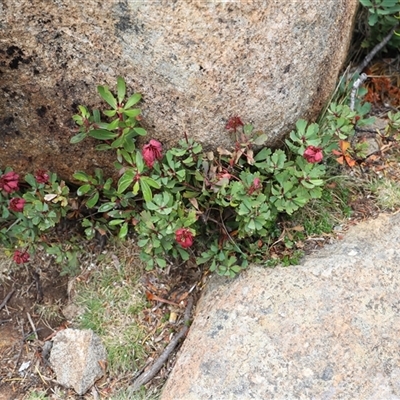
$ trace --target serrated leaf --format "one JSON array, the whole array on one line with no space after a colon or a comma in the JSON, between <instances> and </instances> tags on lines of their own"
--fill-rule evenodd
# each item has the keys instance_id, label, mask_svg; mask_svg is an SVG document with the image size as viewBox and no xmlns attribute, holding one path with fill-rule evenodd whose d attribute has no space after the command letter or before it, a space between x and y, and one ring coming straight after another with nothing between
<instances>
[{"instance_id":1,"label":"serrated leaf","mask_svg":"<svg viewBox=\"0 0 400 400\"><path fill-rule=\"evenodd\" d=\"M26 182L30 184L33 188L36 188L38 183L37 184L36 180L32 174L27 174L24 179L25 179Z\"/></svg>"},{"instance_id":2,"label":"serrated leaf","mask_svg":"<svg viewBox=\"0 0 400 400\"><path fill-rule=\"evenodd\" d=\"M146 208L151 211L154 211L159 210L160 207L157 205L150 201L148 202L146 202Z\"/></svg>"},{"instance_id":3,"label":"serrated leaf","mask_svg":"<svg viewBox=\"0 0 400 400\"><path fill-rule=\"evenodd\" d=\"M142 239L138 240L137 245L138 247L142 247L146 246L149 241L149 238L145 238L147 239Z\"/></svg>"},{"instance_id":4,"label":"serrated leaf","mask_svg":"<svg viewBox=\"0 0 400 400\"><path fill-rule=\"evenodd\" d=\"M161 258L156 258L155 260L157 264L158 264L160 268L165 268L166 266L166 260Z\"/></svg>"},{"instance_id":5,"label":"serrated leaf","mask_svg":"<svg viewBox=\"0 0 400 400\"><path fill-rule=\"evenodd\" d=\"M305 130L307 125L307 121L302 119L301 119L296 122L296 126L298 133L303 134L305 133Z\"/></svg>"},{"instance_id":6,"label":"serrated leaf","mask_svg":"<svg viewBox=\"0 0 400 400\"><path fill-rule=\"evenodd\" d=\"M245 124L243 127L243 131L245 135L250 135L252 133L253 129L253 125L251 124Z\"/></svg>"},{"instance_id":7,"label":"serrated leaf","mask_svg":"<svg viewBox=\"0 0 400 400\"><path fill-rule=\"evenodd\" d=\"M259 136L254 140L253 139L253 144L258 145L262 145L267 141L268 137L268 135L266 134L262 134Z\"/></svg>"}]
</instances>

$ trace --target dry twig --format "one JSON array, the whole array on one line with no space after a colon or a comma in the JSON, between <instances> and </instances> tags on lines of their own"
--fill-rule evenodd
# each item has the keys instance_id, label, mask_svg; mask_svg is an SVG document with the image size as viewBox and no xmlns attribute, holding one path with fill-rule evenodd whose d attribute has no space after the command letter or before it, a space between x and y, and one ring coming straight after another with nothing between
<instances>
[{"instance_id":1,"label":"dry twig","mask_svg":"<svg viewBox=\"0 0 400 400\"><path fill-rule=\"evenodd\" d=\"M393 27L387 36L371 50L354 72L353 76L360 73L360 77L354 82L351 93L350 98L350 109L353 111L355 107L355 99L358 89L362 84L368 77L365 73L362 73L365 67L367 67L374 57L389 41L393 35L395 31L400 25L400 23Z\"/></svg>"},{"instance_id":2,"label":"dry twig","mask_svg":"<svg viewBox=\"0 0 400 400\"><path fill-rule=\"evenodd\" d=\"M190 297L187 304L184 315L184 326L179 332L171 341L164 350L160 356L150 368L146 372L142 373L139 377L135 379L129 389L132 392L139 390L141 386L145 385L147 383L154 378L168 358L175 349L181 339L185 336L188 331L189 327L189 321L191 312L193 305L193 297Z\"/></svg>"},{"instance_id":3,"label":"dry twig","mask_svg":"<svg viewBox=\"0 0 400 400\"><path fill-rule=\"evenodd\" d=\"M372 60L377 53L387 44L400 24L397 24L397 25L393 27L386 37L372 49L357 68L354 74L360 74L364 69Z\"/></svg>"},{"instance_id":4,"label":"dry twig","mask_svg":"<svg viewBox=\"0 0 400 400\"><path fill-rule=\"evenodd\" d=\"M5 306L15 291L15 289L12 290L12 291L8 293L3 301L0 305L0 310Z\"/></svg>"},{"instance_id":5,"label":"dry twig","mask_svg":"<svg viewBox=\"0 0 400 400\"><path fill-rule=\"evenodd\" d=\"M36 328L31 317L29 313L27 313L27 317L29 322L31 326L36 339L38 340L38 336Z\"/></svg>"}]
</instances>

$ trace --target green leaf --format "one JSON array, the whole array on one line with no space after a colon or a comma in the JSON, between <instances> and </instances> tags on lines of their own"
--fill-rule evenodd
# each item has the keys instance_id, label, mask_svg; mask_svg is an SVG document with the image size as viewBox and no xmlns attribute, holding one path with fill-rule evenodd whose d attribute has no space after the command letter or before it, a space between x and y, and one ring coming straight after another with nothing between
<instances>
[{"instance_id":1,"label":"green leaf","mask_svg":"<svg viewBox=\"0 0 400 400\"><path fill-rule=\"evenodd\" d=\"M144 169L144 163L142 155L138 150L136 153L136 166L138 170L139 173L142 173Z\"/></svg>"},{"instance_id":2,"label":"green leaf","mask_svg":"<svg viewBox=\"0 0 400 400\"><path fill-rule=\"evenodd\" d=\"M114 109L117 109L117 101L113 95L112 94L107 86L98 86L97 88L98 92L103 99Z\"/></svg>"},{"instance_id":3,"label":"green leaf","mask_svg":"<svg viewBox=\"0 0 400 400\"><path fill-rule=\"evenodd\" d=\"M86 205L89 209L94 207L97 203L99 199L99 193L97 190L89 199L86 203Z\"/></svg>"},{"instance_id":4,"label":"green leaf","mask_svg":"<svg viewBox=\"0 0 400 400\"><path fill-rule=\"evenodd\" d=\"M118 151L122 156L128 164L133 165L133 160L131 154L129 154L126 150L122 149L119 149Z\"/></svg>"},{"instance_id":5,"label":"green leaf","mask_svg":"<svg viewBox=\"0 0 400 400\"><path fill-rule=\"evenodd\" d=\"M125 219L114 219L110 221L109 221L108 225L110 226L114 226L119 225L125 222Z\"/></svg>"},{"instance_id":6,"label":"green leaf","mask_svg":"<svg viewBox=\"0 0 400 400\"><path fill-rule=\"evenodd\" d=\"M133 186L132 193L135 195L137 195L139 191L140 187L140 186L138 181L136 181Z\"/></svg>"},{"instance_id":7,"label":"green leaf","mask_svg":"<svg viewBox=\"0 0 400 400\"><path fill-rule=\"evenodd\" d=\"M158 264L160 268L165 268L166 266L166 260L161 258L156 258L155 260L157 264Z\"/></svg>"},{"instance_id":8,"label":"green leaf","mask_svg":"<svg viewBox=\"0 0 400 400\"><path fill-rule=\"evenodd\" d=\"M36 188L38 184L36 181L36 180L32 174L27 174L25 177L25 181L30 184L33 188Z\"/></svg>"},{"instance_id":9,"label":"green leaf","mask_svg":"<svg viewBox=\"0 0 400 400\"><path fill-rule=\"evenodd\" d=\"M99 212L106 212L114 208L115 207L115 203L113 202L107 202L109 203L105 203L101 205L98 209Z\"/></svg>"},{"instance_id":10,"label":"green leaf","mask_svg":"<svg viewBox=\"0 0 400 400\"><path fill-rule=\"evenodd\" d=\"M299 134L305 134L305 130L307 126L307 121L303 119L299 119L296 123L296 128Z\"/></svg>"},{"instance_id":11,"label":"green leaf","mask_svg":"<svg viewBox=\"0 0 400 400\"><path fill-rule=\"evenodd\" d=\"M104 112L103 110L104 115L106 115L108 117L114 117L116 115L117 111L118 110L105 110Z\"/></svg>"},{"instance_id":12,"label":"green leaf","mask_svg":"<svg viewBox=\"0 0 400 400\"><path fill-rule=\"evenodd\" d=\"M80 171L77 172L73 174L73 178L79 181L85 182L89 182L91 180L89 176L89 175L84 172Z\"/></svg>"},{"instance_id":13,"label":"green leaf","mask_svg":"<svg viewBox=\"0 0 400 400\"><path fill-rule=\"evenodd\" d=\"M94 122L98 124L99 123L101 122L101 118L100 111L98 109L94 109L93 112L93 118Z\"/></svg>"},{"instance_id":14,"label":"green leaf","mask_svg":"<svg viewBox=\"0 0 400 400\"><path fill-rule=\"evenodd\" d=\"M134 118L138 116L141 112L140 109L134 109L130 110L123 110L122 113L130 118Z\"/></svg>"},{"instance_id":15,"label":"green leaf","mask_svg":"<svg viewBox=\"0 0 400 400\"><path fill-rule=\"evenodd\" d=\"M136 147L135 144L135 139L133 139L131 133L129 133L123 136L124 138L123 147L127 152L132 153L133 153Z\"/></svg>"},{"instance_id":16,"label":"green leaf","mask_svg":"<svg viewBox=\"0 0 400 400\"><path fill-rule=\"evenodd\" d=\"M148 238L144 239L137 240L139 241L137 243L138 247L142 247L146 246L150 239Z\"/></svg>"},{"instance_id":17,"label":"green leaf","mask_svg":"<svg viewBox=\"0 0 400 400\"><path fill-rule=\"evenodd\" d=\"M253 129L253 125L249 124L245 124L243 127L243 131L245 135L250 135L252 133Z\"/></svg>"},{"instance_id":18,"label":"green leaf","mask_svg":"<svg viewBox=\"0 0 400 400\"><path fill-rule=\"evenodd\" d=\"M146 202L150 202L152 199L152 192L150 187L146 181L141 176L140 181L140 186L143 196L143 197Z\"/></svg>"},{"instance_id":19,"label":"green leaf","mask_svg":"<svg viewBox=\"0 0 400 400\"><path fill-rule=\"evenodd\" d=\"M134 179L135 173L132 169L128 169L120 178L118 182L118 187L117 192L121 194L132 184Z\"/></svg>"},{"instance_id":20,"label":"green leaf","mask_svg":"<svg viewBox=\"0 0 400 400\"><path fill-rule=\"evenodd\" d=\"M118 77L117 80L117 91L118 103L121 104L122 104L126 94L126 85L124 80L122 77Z\"/></svg>"},{"instance_id":21,"label":"green leaf","mask_svg":"<svg viewBox=\"0 0 400 400\"><path fill-rule=\"evenodd\" d=\"M132 130L134 130L134 132L141 136L143 136L147 135L147 133L145 129L140 127L136 127Z\"/></svg>"},{"instance_id":22,"label":"green leaf","mask_svg":"<svg viewBox=\"0 0 400 400\"><path fill-rule=\"evenodd\" d=\"M256 145L262 145L267 141L268 137L268 135L266 134L262 134L259 136L254 140L253 139L253 144Z\"/></svg>"},{"instance_id":23,"label":"green leaf","mask_svg":"<svg viewBox=\"0 0 400 400\"><path fill-rule=\"evenodd\" d=\"M178 245L177 249L183 261L187 261L189 258L189 253L179 246Z\"/></svg>"},{"instance_id":24,"label":"green leaf","mask_svg":"<svg viewBox=\"0 0 400 400\"><path fill-rule=\"evenodd\" d=\"M115 140L111 143L111 147L115 149L116 148L122 147L124 140L125 140L123 135L120 136Z\"/></svg>"},{"instance_id":25,"label":"green leaf","mask_svg":"<svg viewBox=\"0 0 400 400\"><path fill-rule=\"evenodd\" d=\"M146 202L146 208L151 211L154 211L159 210L160 206L153 203L154 202L148 201L150 202Z\"/></svg>"},{"instance_id":26,"label":"green leaf","mask_svg":"<svg viewBox=\"0 0 400 400\"><path fill-rule=\"evenodd\" d=\"M120 239L124 239L126 236L128 232L128 225L126 221L121 227L119 232L118 236Z\"/></svg>"},{"instance_id":27,"label":"green leaf","mask_svg":"<svg viewBox=\"0 0 400 400\"><path fill-rule=\"evenodd\" d=\"M86 138L87 134L86 132L82 132L74 136L70 139L70 143L73 144L79 143L80 142Z\"/></svg>"},{"instance_id":28,"label":"green leaf","mask_svg":"<svg viewBox=\"0 0 400 400\"><path fill-rule=\"evenodd\" d=\"M141 97L141 94L137 93L130 96L125 105L124 108L126 110L128 109L140 101Z\"/></svg>"},{"instance_id":29,"label":"green leaf","mask_svg":"<svg viewBox=\"0 0 400 400\"><path fill-rule=\"evenodd\" d=\"M249 223L248 224L248 228L253 231L256 229L255 223L254 219L250 219Z\"/></svg>"},{"instance_id":30,"label":"green leaf","mask_svg":"<svg viewBox=\"0 0 400 400\"><path fill-rule=\"evenodd\" d=\"M160 189L161 187L161 186L158 182L151 178L144 176L142 178L141 176L141 181L145 181L148 185L156 189Z\"/></svg>"},{"instance_id":31,"label":"green leaf","mask_svg":"<svg viewBox=\"0 0 400 400\"><path fill-rule=\"evenodd\" d=\"M45 204L44 204L39 201L35 201L34 204L35 209L40 212L45 211L46 211L45 208Z\"/></svg>"},{"instance_id":32,"label":"green leaf","mask_svg":"<svg viewBox=\"0 0 400 400\"><path fill-rule=\"evenodd\" d=\"M92 188L93 187L89 184L85 184L85 185L80 186L77 191L77 195L80 196L81 196L89 192Z\"/></svg>"},{"instance_id":33,"label":"green leaf","mask_svg":"<svg viewBox=\"0 0 400 400\"><path fill-rule=\"evenodd\" d=\"M88 118L90 114L89 113L88 109L85 107L81 105L78 105L79 112L81 113L84 118Z\"/></svg>"},{"instance_id":34,"label":"green leaf","mask_svg":"<svg viewBox=\"0 0 400 400\"><path fill-rule=\"evenodd\" d=\"M118 135L118 134L111 132L107 130L99 129L94 130L90 131L89 136L101 140L107 140L116 138Z\"/></svg>"},{"instance_id":35,"label":"green leaf","mask_svg":"<svg viewBox=\"0 0 400 400\"><path fill-rule=\"evenodd\" d=\"M370 26L374 26L377 23L378 19L378 15L376 14L372 14L369 16L368 23Z\"/></svg>"},{"instance_id":36,"label":"green leaf","mask_svg":"<svg viewBox=\"0 0 400 400\"><path fill-rule=\"evenodd\" d=\"M116 129L120 126L120 122L122 122L118 119L113 120L111 123L110 123L107 125L106 130L111 131Z\"/></svg>"},{"instance_id":37,"label":"green leaf","mask_svg":"<svg viewBox=\"0 0 400 400\"><path fill-rule=\"evenodd\" d=\"M96 146L96 150L99 151L106 151L111 149L113 148L109 145L104 143L102 144L100 144Z\"/></svg>"}]
</instances>

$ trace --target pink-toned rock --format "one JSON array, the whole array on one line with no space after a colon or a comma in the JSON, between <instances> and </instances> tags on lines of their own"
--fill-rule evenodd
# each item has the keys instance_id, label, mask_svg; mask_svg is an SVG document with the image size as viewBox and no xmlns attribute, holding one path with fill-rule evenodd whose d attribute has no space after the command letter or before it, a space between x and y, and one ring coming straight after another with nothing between
<instances>
[{"instance_id":1,"label":"pink-toned rock","mask_svg":"<svg viewBox=\"0 0 400 400\"><path fill-rule=\"evenodd\" d=\"M227 118L239 114L245 122L253 122L257 129L264 129L270 136L270 144L278 143L298 118L315 118L332 91L347 51L358 0L297 0L293 2L271 1L142 1L51 1L31 0L3 0L0 4L0 69L1 85L0 108L0 168L10 165L21 173L41 168L53 170L67 179L77 168L89 171L96 167L110 167L113 159L109 154L94 152L92 141L77 145L68 144L74 128L71 118L78 104L99 106L95 86L106 84L113 88L118 75L125 77L132 91L143 93L144 124L152 136L163 142L166 147L183 137L184 132L211 147L232 143L224 128Z\"/></svg>"},{"instance_id":2,"label":"pink-toned rock","mask_svg":"<svg viewBox=\"0 0 400 400\"><path fill-rule=\"evenodd\" d=\"M213 277L197 307L195 318L162 394L161 400L296 399L400 399L400 354L399 350L400 326L400 215L392 216L381 216L377 219L351 228L344 240L329 246L314 255L307 256L301 265L284 268L266 269L254 266L234 280L225 280Z\"/></svg>"}]
</instances>

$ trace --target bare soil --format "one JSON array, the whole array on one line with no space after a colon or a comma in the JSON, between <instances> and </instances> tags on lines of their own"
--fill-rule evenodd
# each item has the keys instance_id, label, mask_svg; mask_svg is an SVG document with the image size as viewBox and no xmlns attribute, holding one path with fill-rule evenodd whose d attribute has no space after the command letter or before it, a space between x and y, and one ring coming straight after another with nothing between
<instances>
[{"instance_id":1,"label":"bare soil","mask_svg":"<svg viewBox=\"0 0 400 400\"><path fill-rule=\"evenodd\" d=\"M10 400L23 399L24 395L35 388L44 386L39 374L26 373L32 371L32 367L21 372L22 366L34 366L41 369L46 367L41 356L42 346L45 340L65 322L61 313L61 307L66 304L68 298L67 291L68 277L60 275L59 268L55 268L52 262L48 262L46 266L41 267L40 275L34 271L21 267L11 270L8 278L1 282L0 291L0 300L3 301L11 294L8 300L0 310L0 400Z\"/></svg>"}]
</instances>

